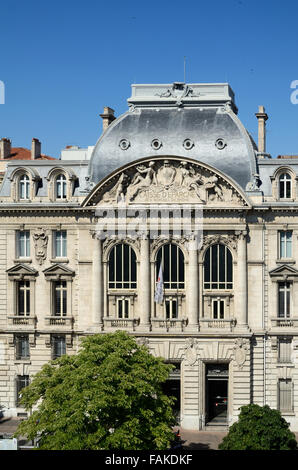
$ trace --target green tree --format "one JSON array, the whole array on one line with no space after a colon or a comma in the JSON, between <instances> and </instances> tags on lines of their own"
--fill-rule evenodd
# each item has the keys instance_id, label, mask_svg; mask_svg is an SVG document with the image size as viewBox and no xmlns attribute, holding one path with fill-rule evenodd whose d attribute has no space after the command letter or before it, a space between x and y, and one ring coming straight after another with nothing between
<instances>
[{"instance_id":1,"label":"green tree","mask_svg":"<svg viewBox=\"0 0 298 470\"><path fill-rule=\"evenodd\" d=\"M255 404L250 404L240 408L240 413L238 421L231 426L228 433L223 439L218 448L221 450L297 450L297 443L295 438L295 434L290 431L289 426L278 410L272 409L267 405L262 407Z\"/></svg>"},{"instance_id":2,"label":"green tree","mask_svg":"<svg viewBox=\"0 0 298 470\"><path fill-rule=\"evenodd\" d=\"M118 332L111 334L94 335L82 339L81 349L77 355L71 356L66 355L45 365L34 377L30 385L22 390L22 402L26 409L36 408L28 419L22 422L17 429L16 436L26 436L29 440L39 437L39 448L51 450L140 450L147 449L160 450L168 448L170 442L173 437L172 427L175 423L172 408L174 399L165 395L162 390L162 385L167 379L172 366L164 363L162 359L153 357L145 346L139 346L133 337L124 332Z\"/></svg>"}]
</instances>

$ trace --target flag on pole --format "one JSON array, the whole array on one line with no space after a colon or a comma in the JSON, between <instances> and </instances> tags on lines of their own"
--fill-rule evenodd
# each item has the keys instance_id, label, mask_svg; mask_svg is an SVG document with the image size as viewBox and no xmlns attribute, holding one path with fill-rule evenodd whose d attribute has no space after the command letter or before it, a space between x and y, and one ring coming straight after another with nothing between
<instances>
[{"instance_id":1,"label":"flag on pole","mask_svg":"<svg viewBox=\"0 0 298 470\"><path fill-rule=\"evenodd\" d=\"M162 304L163 300L163 278L162 265L160 264L159 274L158 277L155 294L155 302Z\"/></svg>"}]
</instances>

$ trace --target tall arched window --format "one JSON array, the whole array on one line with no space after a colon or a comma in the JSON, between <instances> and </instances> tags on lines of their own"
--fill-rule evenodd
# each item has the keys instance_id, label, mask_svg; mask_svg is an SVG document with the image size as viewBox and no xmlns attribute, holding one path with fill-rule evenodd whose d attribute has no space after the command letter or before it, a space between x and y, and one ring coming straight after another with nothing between
<instances>
[{"instance_id":1,"label":"tall arched window","mask_svg":"<svg viewBox=\"0 0 298 470\"><path fill-rule=\"evenodd\" d=\"M114 246L111 251L109 256L108 281L108 285L110 289L136 289L137 285L137 278L136 257L135 253L133 249L130 245L123 243Z\"/></svg>"},{"instance_id":2,"label":"tall arched window","mask_svg":"<svg viewBox=\"0 0 298 470\"><path fill-rule=\"evenodd\" d=\"M282 173L279 178L279 197L282 199L288 199L292 198L292 183L291 176L287 173Z\"/></svg>"},{"instance_id":3,"label":"tall arched window","mask_svg":"<svg viewBox=\"0 0 298 470\"><path fill-rule=\"evenodd\" d=\"M19 183L19 199L22 200L29 200L30 198L30 180L28 175L24 174L20 176Z\"/></svg>"},{"instance_id":4,"label":"tall arched window","mask_svg":"<svg viewBox=\"0 0 298 470\"><path fill-rule=\"evenodd\" d=\"M156 281L159 273L160 266L162 266L163 273L164 289L184 289L185 278L184 269L184 256L182 250L175 244L170 243L162 246L159 250L157 254L156 261Z\"/></svg>"},{"instance_id":5,"label":"tall arched window","mask_svg":"<svg viewBox=\"0 0 298 470\"><path fill-rule=\"evenodd\" d=\"M231 252L227 246L220 244L214 244L208 248L205 255L204 266L204 289L233 289L233 265Z\"/></svg>"},{"instance_id":6,"label":"tall arched window","mask_svg":"<svg viewBox=\"0 0 298 470\"><path fill-rule=\"evenodd\" d=\"M67 197L67 184L65 175L61 174L59 174L56 178L56 184L55 191L57 200L58 199L66 199Z\"/></svg>"}]
</instances>

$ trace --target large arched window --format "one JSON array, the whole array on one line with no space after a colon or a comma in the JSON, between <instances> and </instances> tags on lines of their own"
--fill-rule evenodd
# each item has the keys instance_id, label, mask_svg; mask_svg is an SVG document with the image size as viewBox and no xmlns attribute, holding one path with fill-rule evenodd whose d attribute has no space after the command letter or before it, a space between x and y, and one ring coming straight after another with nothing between
<instances>
[{"instance_id":1,"label":"large arched window","mask_svg":"<svg viewBox=\"0 0 298 470\"><path fill-rule=\"evenodd\" d=\"M282 173L279 178L279 198L282 199L288 199L292 198L292 181L291 176L287 173Z\"/></svg>"},{"instance_id":2,"label":"large arched window","mask_svg":"<svg viewBox=\"0 0 298 470\"><path fill-rule=\"evenodd\" d=\"M137 286L137 278L136 257L135 253L133 249L130 245L123 243L114 246L111 251L109 256L109 260L108 285L110 289L135 289Z\"/></svg>"},{"instance_id":3,"label":"large arched window","mask_svg":"<svg viewBox=\"0 0 298 470\"><path fill-rule=\"evenodd\" d=\"M204 266L204 289L233 289L233 264L231 252L227 246L220 244L214 244L208 248L205 255Z\"/></svg>"},{"instance_id":4,"label":"large arched window","mask_svg":"<svg viewBox=\"0 0 298 470\"><path fill-rule=\"evenodd\" d=\"M159 273L160 266L162 266L164 286L165 289L184 289L185 278L184 269L184 256L182 251L178 245L170 243L162 246L159 250L157 254L156 261L156 281Z\"/></svg>"}]
</instances>

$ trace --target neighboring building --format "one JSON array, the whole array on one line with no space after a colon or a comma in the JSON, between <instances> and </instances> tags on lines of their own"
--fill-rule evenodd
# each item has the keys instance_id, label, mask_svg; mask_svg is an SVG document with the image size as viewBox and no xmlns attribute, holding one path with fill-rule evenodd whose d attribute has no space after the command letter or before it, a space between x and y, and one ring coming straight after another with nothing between
<instances>
[{"instance_id":1,"label":"neighboring building","mask_svg":"<svg viewBox=\"0 0 298 470\"><path fill-rule=\"evenodd\" d=\"M191 84L175 83L171 85L133 85L128 111L115 120L113 109L106 108L103 114L104 132L94 147L90 159L87 149L68 148L60 160L37 159L7 160L0 195L0 403L6 406L6 414L16 415L25 413L18 403L21 391L44 363L65 353L74 354L78 349L82 336L122 329L132 334L154 354L176 365L165 388L178 397L176 409L184 429L203 429L216 425L227 426L236 420L241 406L252 402L280 409L293 430L298 431L298 286L298 217L298 157L272 158L266 153L265 124L268 117L262 106L257 113L259 136L257 146L238 118L233 92L228 84ZM81 150L82 159L68 159L66 152L75 150ZM163 283L158 281L161 266Z\"/></svg>"}]
</instances>

